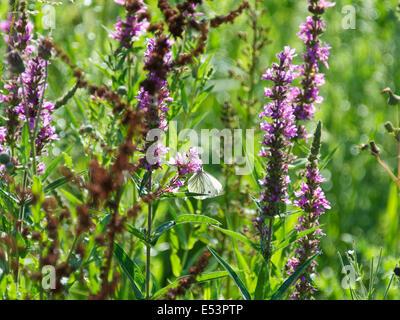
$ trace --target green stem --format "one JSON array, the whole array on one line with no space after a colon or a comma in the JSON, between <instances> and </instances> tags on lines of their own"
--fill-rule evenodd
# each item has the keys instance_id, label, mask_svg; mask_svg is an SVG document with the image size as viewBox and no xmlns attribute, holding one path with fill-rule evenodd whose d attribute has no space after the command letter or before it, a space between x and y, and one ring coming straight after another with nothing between
<instances>
[{"instance_id":1,"label":"green stem","mask_svg":"<svg viewBox=\"0 0 400 320\"><path fill-rule=\"evenodd\" d=\"M48 63L49 62L45 61L45 76L41 98L38 109L37 116L35 120L33 133L31 139L31 146L33 158L33 173L35 174L37 173L36 158L36 138L39 128L39 122L41 117L40 116L43 105L46 86L48 74Z\"/></svg>"},{"instance_id":2,"label":"green stem","mask_svg":"<svg viewBox=\"0 0 400 320\"><path fill-rule=\"evenodd\" d=\"M10 46L10 42L12 37L11 37L13 30L15 22L15 15L17 7L19 0L15 0L13 11L11 24L9 33L8 37L7 50L8 50Z\"/></svg>"},{"instance_id":3,"label":"green stem","mask_svg":"<svg viewBox=\"0 0 400 320\"><path fill-rule=\"evenodd\" d=\"M75 248L79 238L79 235L76 235L73 242L70 250L67 257L66 262L67 267L72 256L72 254Z\"/></svg>"},{"instance_id":4,"label":"green stem","mask_svg":"<svg viewBox=\"0 0 400 320\"><path fill-rule=\"evenodd\" d=\"M267 265L269 264L271 256L271 245L272 239L273 227L274 217L270 217L269 222L268 230L267 247L267 255L266 259Z\"/></svg>"},{"instance_id":5,"label":"green stem","mask_svg":"<svg viewBox=\"0 0 400 320\"><path fill-rule=\"evenodd\" d=\"M151 248L150 244L146 244L146 282L145 286L146 294L146 299L149 300L150 296L150 276L151 272L150 268L151 260ZM152 216L152 203L153 202L149 201L148 206L147 233L148 241L150 241L151 234ZM149 182L148 182L150 193L151 191L152 181L152 177L150 173Z\"/></svg>"}]
</instances>

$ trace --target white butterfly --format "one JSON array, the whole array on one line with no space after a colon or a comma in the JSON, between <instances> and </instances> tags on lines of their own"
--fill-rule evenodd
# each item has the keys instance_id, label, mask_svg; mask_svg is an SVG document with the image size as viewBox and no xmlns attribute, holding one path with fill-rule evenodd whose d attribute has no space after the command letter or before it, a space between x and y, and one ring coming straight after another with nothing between
<instances>
[{"instance_id":1,"label":"white butterfly","mask_svg":"<svg viewBox=\"0 0 400 320\"><path fill-rule=\"evenodd\" d=\"M191 177L188 182L188 188L189 192L194 193L206 194L209 196L195 196L194 198L201 200L211 197L215 197L221 194L223 188L220 182L215 178L204 170L200 170Z\"/></svg>"}]
</instances>

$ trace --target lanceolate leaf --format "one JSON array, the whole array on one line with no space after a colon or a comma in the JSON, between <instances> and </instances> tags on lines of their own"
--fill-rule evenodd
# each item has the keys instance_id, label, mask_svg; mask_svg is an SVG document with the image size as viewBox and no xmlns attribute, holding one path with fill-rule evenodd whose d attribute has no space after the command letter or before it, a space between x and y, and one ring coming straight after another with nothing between
<instances>
[{"instance_id":1,"label":"lanceolate leaf","mask_svg":"<svg viewBox=\"0 0 400 320\"><path fill-rule=\"evenodd\" d=\"M231 237L236 239L258 250L258 246L250 240L245 236L240 233L226 229L216 226L213 225L212 227Z\"/></svg>"},{"instance_id":2,"label":"lanceolate leaf","mask_svg":"<svg viewBox=\"0 0 400 320\"><path fill-rule=\"evenodd\" d=\"M134 263L125 252L121 246L116 243L115 242L114 249L114 254L119 264L128 278L132 286L135 295L137 299L144 299L144 297L141 291L135 282L135 267L136 267Z\"/></svg>"},{"instance_id":3,"label":"lanceolate leaf","mask_svg":"<svg viewBox=\"0 0 400 320\"><path fill-rule=\"evenodd\" d=\"M195 223L193 222L200 223L208 223L217 225L221 223L219 221L204 215L190 214L179 215L178 218L174 221L177 223Z\"/></svg>"},{"instance_id":4,"label":"lanceolate leaf","mask_svg":"<svg viewBox=\"0 0 400 320\"><path fill-rule=\"evenodd\" d=\"M27 168L30 156L30 137L28 125L26 122L25 124L22 131L22 151L24 158L24 163Z\"/></svg>"},{"instance_id":5,"label":"lanceolate leaf","mask_svg":"<svg viewBox=\"0 0 400 320\"><path fill-rule=\"evenodd\" d=\"M178 216L175 221L169 221L159 226L153 234L151 244L155 245L160 236L167 231L179 224L186 223L208 223L212 225L217 224L221 224L216 220L207 216L202 215L188 214L183 214L185 215Z\"/></svg>"},{"instance_id":6,"label":"lanceolate leaf","mask_svg":"<svg viewBox=\"0 0 400 320\"><path fill-rule=\"evenodd\" d=\"M16 203L18 203L19 202L17 198L16 198L8 192L4 190L1 187L0 189L0 193L4 195L7 199L12 201Z\"/></svg>"},{"instance_id":7,"label":"lanceolate leaf","mask_svg":"<svg viewBox=\"0 0 400 320\"><path fill-rule=\"evenodd\" d=\"M146 243L147 243L147 240L145 235L139 230L131 225L127 225L127 230L134 235Z\"/></svg>"},{"instance_id":8,"label":"lanceolate leaf","mask_svg":"<svg viewBox=\"0 0 400 320\"><path fill-rule=\"evenodd\" d=\"M170 192L172 193L167 193L160 196L161 200L163 198L170 198L187 197L204 196L209 196L206 194L197 193L189 192L184 192L174 193Z\"/></svg>"},{"instance_id":9,"label":"lanceolate leaf","mask_svg":"<svg viewBox=\"0 0 400 320\"><path fill-rule=\"evenodd\" d=\"M226 269L233 280L239 289L242 295L245 300L251 300L251 297L248 291L243 282L240 278L228 263L221 257L210 247L208 247L208 249L214 256L222 266Z\"/></svg>"},{"instance_id":10,"label":"lanceolate leaf","mask_svg":"<svg viewBox=\"0 0 400 320\"><path fill-rule=\"evenodd\" d=\"M146 185L150 178L151 174L151 172L150 171L146 171L146 173L144 175L140 185L139 192L139 196L142 196L144 189Z\"/></svg>"},{"instance_id":11,"label":"lanceolate leaf","mask_svg":"<svg viewBox=\"0 0 400 320\"><path fill-rule=\"evenodd\" d=\"M54 190L67 183L72 179L64 177L63 177L54 181L49 184L44 188L44 192L47 193ZM84 170L77 174L77 175L81 175L85 174L88 170Z\"/></svg>"},{"instance_id":12,"label":"lanceolate leaf","mask_svg":"<svg viewBox=\"0 0 400 320\"><path fill-rule=\"evenodd\" d=\"M289 289L304 272L318 254L315 254L309 259L294 272L279 288L276 292L272 295L271 300L282 300Z\"/></svg>"},{"instance_id":13,"label":"lanceolate leaf","mask_svg":"<svg viewBox=\"0 0 400 320\"><path fill-rule=\"evenodd\" d=\"M309 234L322 227L322 225L318 225L320 226L316 226L310 229L305 230L298 233L296 233L292 236L291 236L280 243L275 247L274 248L272 254L273 254L279 250L284 248L288 246L292 243L305 236Z\"/></svg>"},{"instance_id":14,"label":"lanceolate leaf","mask_svg":"<svg viewBox=\"0 0 400 320\"><path fill-rule=\"evenodd\" d=\"M155 230L151 243L153 245L155 245L160 236L165 232L176 226L176 225L175 221L169 221L161 225Z\"/></svg>"}]
</instances>

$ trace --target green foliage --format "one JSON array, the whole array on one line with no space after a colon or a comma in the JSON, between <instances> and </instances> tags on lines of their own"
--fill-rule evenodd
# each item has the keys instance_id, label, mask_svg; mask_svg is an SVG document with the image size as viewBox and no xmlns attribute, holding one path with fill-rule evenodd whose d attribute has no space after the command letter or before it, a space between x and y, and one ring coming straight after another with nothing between
<instances>
[{"instance_id":1,"label":"green foliage","mask_svg":"<svg viewBox=\"0 0 400 320\"><path fill-rule=\"evenodd\" d=\"M326 83L321 93L325 100L315 115L324 123L320 169L326 181L321 185L333 207L321 220L323 232L327 234L322 241L322 254L318 256L317 299L398 299L398 279L392 274L400 253L398 190L370 154L360 152L358 145L376 140L390 168L397 166L397 148L384 129L384 121L393 120L394 109L379 92L388 86L400 94L400 23L395 10L398 1L358 1L337 0L335 8L326 13L327 30L322 39L331 45L330 69L326 73ZM262 162L249 152L251 145L244 145L244 157L256 166L251 174L241 177L229 175L229 165L206 165L205 169L223 182L225 193L219 197L199 201L194 197L202 195L188 192L185 186L176 193L166 193L152 203L152 230L148 233L147 216L148 204L140 201L172 176L165 169L152 176L153 190L148 189L150 174L142 170L124 178L126 182L120 193L118 213L126 222L112 249L112 261L121 279L114 295L114 299L145 299L146 247L151 251L151 299L162 298L188 276L205 249L213 255L204 271L195 277L195 282L181 299L286 299L294 283L310 263L311 258L291 276L286 276L285 263L295 242L317 228L296 232L293 227L301 213L295 205L288 205L283 215L275 217L271 262L267 267L260 251L260 244L252 222L259 207L260 180L264 170ZM55 198L59 206L51 213L58 217L68 211L58 230L59 262L69 262L71 272L61 294L63 298L84 299L99 291L107 248L101 241L107 234L113 210L105 206L90 210L91 232L77 238L75 226L79 223L78 206L94 201L85 189L91 178L89 163L95 157L103 167L110 167L127 132L107 100L91 99L88 91L79 89L73 98L55 112L53 122L60 137L42 158L47 169L39 176L32 171L32 148L28 124L22 128L21 142L14 154L21 166L13 167L9 172L16 184L0 181L0 235L7 234L14 242L0 246L5 252L0 255L0 299L48 299L61 297L41 290L39 281L27 276L15 277L10 260L18 261L20 268L38 272L42 266L40 260L50 249L42 244L55 242L48 236L47 201ZM179 73L171 74L168 81L173 101L166 116L168 121L176 121L177 129L170 125L165 139L186 128L196 129L225 128L222 118L222 107L227 102L232 105L239 123L235 128L256 128L255 155L262 139L257 115L265 102L261 74L275 59L276 53L289 43L301 55L304 46L296 35L299 23L306 19L306 1L260 1L259 24L269 28L270 42L260 50L254 69L252 86L244 71L252 62L247 43L238 37L238 32L253 33L245 13L233 23L210 31L206 52ZM66 2L56 8L56 26L51 35L74 63L84 70L88 81L99 86L104 85L119 93L134 106L140 85L146 76L142 69L145 38L140 38L131 51L114 54L117 43L108 36L117 17L124 14L123 8L108 0ZM50 63L46 99L56 101L76 84L71 70L57 57ZM206 17L213 17L237 7L239 0L206 1L201 8ZM304 169L309 144L295 146L300 155L290 168L291 178L295 182L297 170ZM351 265L356 270L357 288L346 290L342 287L342 268ZM356 29L344 29L342 7L351 4L356 8ZM39 13L32 17L37 33L49 35L42 22L42 3L30 1L30 9ZM184 40L176 40L174 55L187 51L196 44L192 33ZM15 221L22 221L22 227L28 227L31 234L41 234L40 240L22 237ZM337 252L347 252L356 239L358 255L338 260ZM155 0L148 1L154 21L162 17ZM20 196L25 174L29 191L24 199ZM8 8L6 1L0 3L1 20L5 19ZM1 55L0 77L6 79L5 58ZM249 110L244 100L249 96L257 101ZM1 125L5 124L5 103L1 103ZM189 146L186 141L175 141L181 149ZM134 214L128 214L138 203L142 207ZM316 122L310 122L307 129L312 132ZM0 52L6 52L6 45L1 41ZM370 261L367 272L361 268ZM86 249L79 253L80 244Z\"/></svg>"}]
</instances>

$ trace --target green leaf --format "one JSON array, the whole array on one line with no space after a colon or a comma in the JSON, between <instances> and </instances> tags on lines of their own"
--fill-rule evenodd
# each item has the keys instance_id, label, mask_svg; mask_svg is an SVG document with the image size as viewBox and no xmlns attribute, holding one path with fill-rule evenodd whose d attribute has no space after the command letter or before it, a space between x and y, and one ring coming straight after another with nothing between
<instances>
[{"instance_id":1,"label":"green leaf","mask_svg":"<svg viewBox=\"0 0 400 320\"><path fill-rule=\"evenodd\" d=\"M298 233L295 233L291 236L284 240L275 247L273 249L272 254L276 253L277 251L286 247L292 243L305 236L309 234L322 227L322 225L319 225L307 230L302 231Z\"/></svg>"},{"instance_id":2,"label":"green leaf","mask_svg":"<svg viewBox=\"0 0 400 320\"><path fill-rule=\"evenodd\" d=\"M142 196L142 194L144 190L144 188L149 180L151 176L151 172L150 171L146 171L146 173L145 173L141 182L141 184L139 190L139 196Z\"/></svg>"},{"instance_id":3,"label":"green leaf","mask_svg":"<svg viewBox=\"0 0 400 320\"><path fill-rule=\"evenodd\" d=\"M391 183L389 190L388 197L386 208L386 211L384 215L382 215L382 221L386 231L385 230L384 237L385 243L389 252L393 252L398 245L398 237L399 215L398 211L399 203L399 196L397 187L395 183Z\"/></svg>"},{"instance_id":4,"label":"green leaf","mask_svg":"<svg viewBox=\"0 0 400 320\"><path fill-rule=\"evenodd\" d=\"M197 282L204 282L213 280L229 276L229 272L227 271L213 271L215 272L204 273L197 276L196 279ZM238 272L240 271L235 271Z\"/></svg>"},{"instance_id":5,"label":"green leaf","mask_svg":"<svg viewBox=\"0 0 400 320\"><path fill-rule=\"evenodd\" d=\"M164 223L158 227L155 231L152 236L151 245L155 245L160 236L167 231L179 224L186 223L208 223L213 225L214 224L220 224L220 222L214 219L207 216L202 215L188 214L183 214L185 215L178 216L175 221L169 221Z\"/></svg>"},{"instance_id":6,"label":"green leaf","mask_svg":"<svg viewBox=\"0 0 400 320\"><path fill-rule=\"evenodd\" d=\"M83 201L75 196L75 195L64 189L60 189L60 192L68 199L71 204L76 205L82 205L83 203Z\"/></svg>"},{"instance_id":7,"label":"green leaf","mask_svg":"<svg viewBox=\"0 0 400 320\"><path fill-rule=\"evenodd\" d=\"M75 128L79 128L79 125L76 119L76 118L72 112L69 108L64 108L64 109L66 112L68 116L71 121L71 122Z\"/></svg>"},{"instance_id":8,"label":"green leaf","mask_svg":"<svg viewBox=\"0 0 400 320\"><path fill-rule=\"evenodd\" d=\"M0 193L4 195L7 199L12 201L16 203L19 203L18 199L13 196L13 195L6 191L1 188L0 189Z\"/></svg>"},{"instance_id":9,"label":"green leaf","mask_svg":"<svg viewBox=\"0 0 400 320\"><path fill-rule=\"evenodd\" d=\"M155 292L152 296L152 300L154 300L158 298L168 292L168 289L177 287L179 285L179 281L182 279L189 277L187 276L182 276L175 281L162 288Z\"/></svg>"},{"instance_id":10,"label":"green leaf","mask_svg":"<svg viewBox=\"0 0 400 320\"><path fill-rule=\"evenodd\" d=\"M128 224L127 227L128 232L132 233L134 235L146 243L147 243L147 239L144 233L143 233L139 230L131 225Z\"/></svg>"},{"instance_id":11,"label":"green leaf","mask_svg":"<svg viewBox=\"0 0 400 320\"><path fill-rule=\"evenodd\" d=\"M279 288L276 292L272 295L271 300L281 300L289 289L297 280L304 272L318 254L315 254L310 258L303 264L299 267L297 269Z\"/></svg>"},{"instance_id":12,"label":"green leaf","mask_svg":"<svg viewBox=\"0 0 400 320\"><path fill-rule=\"evenodd\" d=\"M51 162L49 166L47 166L46 170L43 175L42 177L42 181L45 181L47 178L53 171L57 166L63 159L63 154L61 154L55 159Z\"/></svg>"},{"instance_id":13,"label":"green leaf","mask_svg":"<svg viewBox=\"0 0 400 320\"><path fill-rule=\"evenodd\" d=\"M212 226L212 227L231 237L240 241L258 250L259 249L257 245L250 240L245 236L237 232L226 229L213 225Z\"/></svg>"},{"instance_id":14,"label":"green leaf","mask_svg":"<svg viewBox=\"0 0 400 320\"><path fill-rule=\"evenodd\" d=\"M144 297L138 286L136 285L135 280L135 265L134 263L125 252L121 246L119 244L115 243L114 248L114 254L119 264L128 278L132 286L135 295L137 299L141 300L145 298Z\"/></svg>"},{"instance_id":15,"label":"green leaf","mask_svg":"<svg viewBox=\"0 0 400 320\"><path fill-rule=\"evenodd\" d=\"M173 273L175 277L177 277L181 274L182 270L182 265L181 260L179 257L176 253L177 252L172 252L170 255L170 260L171 264L172 272Z\"/></svg>"},{"instance_id":16,"label":"green leaf","mask_svg":"<svg viewBox=\"0 0 400 320\"><path fill-rule=\"evenodd\" d=\"M52 191L67 183L72 179L70 178L62 177L52 182L45 187L44 190L45 193ZM74 176L77 176L85 174L88 170L85 170Z\"/></svg>"},{"instance_id":17,"label":"green leaf","mask_svg":"<svg viewBox=\"0 0 400 320\"><path fill-rule=\"evenodd\" d=\"M155 231L152 236L151 244L154 246L161 235L165 232L176 226L176 225L175 221L169 221L159 226Z\"/></svg>"},{"instance_id":18,"label":"green leaf","mask_svg":"<svg viewBox=\"0 0 400 320\"><path fill-rule=\"evenodd\" d=\"M321 161L320 168L321 170L325 168L332 159L334 155L337 151L339 149L340 145L338 145Z\"/></svg>"},{"instance_id":19,"label":"green leaf","mask_svg":"<svg viewBox=\"0 0 400 320\"><path fill-rule=\"evenodd\" d=\"M257 279L257 283L254 295L254 298L257 300L264 300L266 284L267 282L267 270L266 265L267 264L263 263L262 264L259 271Z\"/></svg>"},{"instance_id":20,"label":"green leaf","mask_svg":"<svg viewBox=\"0 0 400 320\"><path fill-rule=\"evenodd\" d=\"M180 83L181 93L181 98L183 110L185 111L186 114L188 112L188 108L187 97L185 87L183 82Z\"/></svg>"},{"instance_id":21,"label":"green leaf","mask_svg":"<svg viewBox=\"0 0 400 320\"><path fill-rule=\"evenodd\" d=\"M215 225L217 225L221 223L217 220L204 215L192 214L185 214L177 217L178 218L174 221L178 224L179 223L209 223Z\"/></svg>"},{"instance_id":22,"label":"green leaf","mask_svg":"<svg viewBox=\"0 0 400 320\"><path fill-rule=\"evenodd\" d=\"M26 122L25 124L22 131L22 153L24 157L24 162L25 166L27 166L29 162L30 154L30 144L29 140L30 136L28 125Z\"/></svg>"},{"instance_id":23,"label":"green leaf","mask_svg":"<svg viewBox=\"0 0 400 320\"><path fill-rule=\"evenodd\" d=\"M223 260L211 247L207 247L208 249L214 256L222 266L226 269L233 280L239 289L242 295L245 300L251 300L251 297L248 291L243 282L240 278L228 263Z\"/></svg>"},{"instance_id":24,"label":"green leaf","mask_svg":"<svg viewBox=\"0 0 400 320\"><path fill-rule=\"evenodd\" d=\"M195 193L189 192L181 192L177 193L169 192L170 193L166 193L160 196L161 200L163 198L170 198L187 197L204 196L208 196L208 194Z\"/></svg>"}]
</instances>

